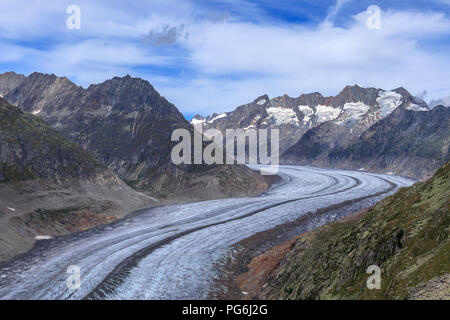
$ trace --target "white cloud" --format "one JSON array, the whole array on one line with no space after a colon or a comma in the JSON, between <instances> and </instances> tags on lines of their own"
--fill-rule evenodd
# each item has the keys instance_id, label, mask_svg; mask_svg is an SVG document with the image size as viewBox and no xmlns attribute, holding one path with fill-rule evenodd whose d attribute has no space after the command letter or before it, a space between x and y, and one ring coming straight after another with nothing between
<instances>
[{"instance_id":1,"label":"white cloud","mask_svg":"<svg viewBox=\"0 0 450 320\"><path fill-rule=\"evenodd\" d=\"M274 23L270 20L261 19L257 22L243 21L232 16L227 20L198 19L198 16L205 16L208 9L186 1L143 1L126 4L116 1L95 2L82 0L78 1L82 12L81 31L72 31L65 29L66 7L73 1L30 1L4 0L8 9L0 11L0 49L2 53L0 63L27 65L30 71L54 72L59 75L66 75L84 85L101 81L116 75L130 74L146 78L164 95L184 112L209 113L234 109L238 105L249 102L261 94L267 93L272 96L286 94L295 96L306 92L319 91L326 95L336 95L345 85L357 83L363 86L372 86L390 89L403 86L414 93L427 90L429 99L450 95L450 89L443 79L450 79L450 63L448 59L448 45L428 47L427 40L439 41L439 37L449 37L450 22L447 16L439 12L382 11L381 30L370 30L366 28L367 13L363 12L354 16L345 27L335 27L332 19L347 1L338 1L329 11L325 22L314 26ZM157 48L143 41L143 36L162 25L178 26L183 25L188 27L189 36L177 39L176 45ZM17 41L27 40L38 41L47 38L53 43L36 49ZM155 68L169 68L186 71L184 75L153 72ZM258 13L261 9L247 4L246 10ZM228 0L231 5L236 0Z\"/></svg>"}]
</instances>

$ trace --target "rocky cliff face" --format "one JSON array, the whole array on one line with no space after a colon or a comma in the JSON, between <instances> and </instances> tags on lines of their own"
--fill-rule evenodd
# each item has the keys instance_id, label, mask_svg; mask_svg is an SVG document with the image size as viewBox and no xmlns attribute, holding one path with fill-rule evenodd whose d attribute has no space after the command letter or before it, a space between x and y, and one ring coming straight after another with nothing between
<instances>
[{"instance_id":1,"label":"rocky cliff face","mask_svg":"<svg viewBox=\"0 0 450 320\"><path fill-rule=\"evenodd\" d=\"M231 195L255 194L264 190L267 184L259 175L245 168L235 168L223 169L212 166L174 166L170 159L170 153L174 143L170 141L172 130L182 128L193 130L176 107L159 94L147 81L128 76L120 78L116 77L100 84L92 85L85 89L75 85L67 79L39 73L33 73L22 81L17 87L6 94L5 99L18 106L23 110L39 116L72 141L80 145L117 174L132 187L144 190L158 197L173 197L190 199L203 199L211 192L220 198ZM206 185L202 186L203 176L216 181L214 190L206 190ZM248 178L242 188L230 189L241 179L237 177L238 172ZM219 179L219 172L225 171L229 173ZM248 192L240 193L247 187ZM255 186L250 182L256 180Z\"/></svg>"},{"instance_id":2,"label":"rocky cliff face","mask_svg":"<svg viewBox=\"0 0 450 320\"><path fill-rule=\"evenodd\" d=\"M97 85L91 85L86 89L76 86L66 78L61 78L51 75L33 73L28 77L15 89L9 92L5 97L10 103L17 105L23 110L39 116L54 127L66 137L82 146L126 180L135 180L148 170L156 167L164 166L163 171L167 169L170 152L170 135L172 130L176 128L189 128L187 123L175 107L158 94L148 82L140 79L134 79L128 76L123 78L114 78Z\"/></svg>"},{"instance_id":3,"label":"rocky cliff face","mask_svg":"<svg viewBox=\"0 0 450 320\"><path fill-rule=\"evenodd\" d=\"M290 97L281 97L278 99L269 99L268 95L263 95L252 102L248 104L238 107L235 111L226 113L217 114L213 114L205 118L197 116L191 120L191 124L202 124L204 130L211 128L220 129L224 134L226 129L244 129L244 131L251 129L257 129L278 128L280 131L280 148L281 152L294 142L305 132L306 128L299 123L302 115Z\"/></svg>"},{"instance_id":4,"label":"rocky cliff face","mask_svg":"<svg viewBox=\"0 0 450 320\"><path fill-rule=\"evenodd\" d=\"M383 200L373 207L345 221L329 224L304 234L281 246L277 247L254 259L249 266L249 271L237 280L241 290L247 291L250 298L269 299L450 299L450 242L448 237L450 200L450 163L446 163L430 180L402 189L395 194ZM376 265L381 269L381 289L369 289L366 284L370 274L365 273L370 265Z\"/></svg>"}]
</instances>

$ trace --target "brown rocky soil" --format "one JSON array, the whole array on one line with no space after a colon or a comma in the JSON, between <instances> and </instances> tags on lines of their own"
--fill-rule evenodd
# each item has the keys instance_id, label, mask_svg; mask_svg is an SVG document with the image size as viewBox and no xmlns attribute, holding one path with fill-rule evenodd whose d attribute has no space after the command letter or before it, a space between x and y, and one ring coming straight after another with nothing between
<instances>
[{"instance_id":1,"label":"brown rocky soil","mask_svg":"<svg viewBox=\"0 0 450 320\"><path fill-rule=\"evenodd\" d=\"M245 294L241 297L244 299L251 299L257 296L261 288L263 288L269 278L277 269L281 261L292 248L295 243L299 238L306 237L313 231L309 231L299 235L279 245L273 247L269 250L253 258L249 264L247 265L248 271L237 276L234 282L239 289ZM368 208L356 212L339 220L338 222L354 221L359 219L370 209Z\"/></svg>"}]
</instances>

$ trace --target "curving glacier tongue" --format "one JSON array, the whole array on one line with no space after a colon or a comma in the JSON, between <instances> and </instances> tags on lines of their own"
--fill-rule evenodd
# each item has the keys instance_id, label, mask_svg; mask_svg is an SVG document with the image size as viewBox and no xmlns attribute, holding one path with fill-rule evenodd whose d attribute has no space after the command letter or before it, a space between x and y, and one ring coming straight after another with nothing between
<instances>
[{"instance_id":1,"label":"curving glacier tongue","mask_svg":"<svg viewBox=\"0 0 450 320\"><path fill-rule=\"evenodd\" d=\"M0 299L174 299L205 299L215 276L213 265L233 244L254 234L294 220L310 212L349 200L372 196L375 201L393 192L399 187L412 184L413 180L391 175L379 175L356 171L331 170L283 165L280 169L281 181L260 197L217 200L179 205L173 205L143 210L115 223L68 236L43 241L30 252L0 269ZM67 274L67 267L77 265L80 271L80 287L76 290L67 287L71 274Z\"/></svg>"}]
</instances>

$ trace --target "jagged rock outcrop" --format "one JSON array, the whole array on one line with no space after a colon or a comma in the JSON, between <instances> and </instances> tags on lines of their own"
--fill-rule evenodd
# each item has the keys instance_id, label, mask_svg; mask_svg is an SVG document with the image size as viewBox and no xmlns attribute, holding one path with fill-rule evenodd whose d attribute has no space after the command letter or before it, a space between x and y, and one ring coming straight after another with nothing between
<instances>
[{"instance_id":1,"label":"jagged rock outcrop","mask_svg":"<svg viewBox=\"0 0 450 320\"><path fill-rule=\"evenodd\" d=\"M282 153L297 143L306 132L317 127L322 127L324 131L333 131L333 143L345 144L361 134L367 128L381 119L389 115L392 111L403 103L414 103L414 99L403 87L392 91L372 88L363 88L355 85L345 87L336 97L324 97L318 92L307 94L303 94L296 98L292 98L286 95L270 99L267 95L261 96L249 104L241 106L231 112L216 114L205 117L198 115L191 120L191 124L202 124L204 129L215 128L223 131L228 128L241 128L245 130L252 128L278 128L280 132L280 149Z\"/></svg>"},{"instance_id":2,"label":"jagged rock outcrop","mask_svg":"<svg viewBox=\"0 0 450 320\"><path fill-rule=\"evenodd\" d=\"M422 102L418 101L403 88L399 88L390 92L367 90L365 101L369 103L377 102L374 106L369 108L367 113L360 115L357 123L350 117L345 116L341 113L337 120L325 122L305 133L298 142L289 148L282 156L282 162L289 163L370 170L381 172L391 172L410 176L421 179L427 178L438 168L446 162L447 155L433 147L426 145L431 134L433 142L440 143L445 151L450 138L448 117L450 113L448 109L443 109L438 112L433 112ZM362 100L364 95L359 87L346 87L338 100L347 99ZM376 137L370 142L366 140L373 136ZM424 153L417 152L417 148L421 149Z\"/></svg>"}]
</instances>

